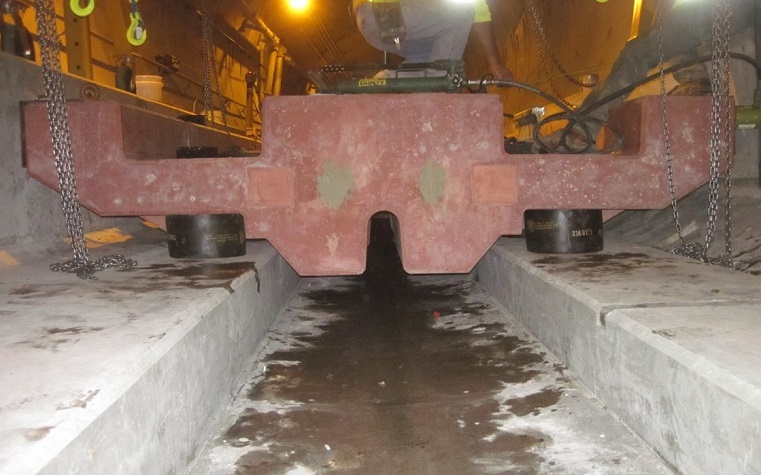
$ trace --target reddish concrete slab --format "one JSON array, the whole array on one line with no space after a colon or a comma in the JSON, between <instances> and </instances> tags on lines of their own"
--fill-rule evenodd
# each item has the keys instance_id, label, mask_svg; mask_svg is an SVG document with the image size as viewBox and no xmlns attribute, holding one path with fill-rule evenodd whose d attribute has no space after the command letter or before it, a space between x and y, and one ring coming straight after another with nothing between
<instances>
[{"instance_id":1,"label":"reddish concrete slab","mask_svg":"<svg viewBox=\"0 0 761 475\"><path fill-rule=\"evenodd\" d=\"M452 94L401 94L397 95L328 95L272 97L265 101L262 154L257 157L173 159L176 146L214 145L225 138L209 135L208 129L110 102L73 102L69 104L70 125L81 204L101 215L162 216L168 214L242 213L246 219L246 237L268 239L300 275L352 275L364 271L370 216L387 210L397 217L404 269L410 273L468 273L499 236L521 234L525 208L597 208L609 210L662 208L670 204L663 146L660 97L624 104L617 115L619 123L628 125L623 152L613 155L509 155L503 151L502 104L496 95ZM710 97L670 97L667 101L671 123L681 125L671 133L677 195L683 196L708 181L709 164L708 146ZM55 189L57 184L44 102L25 104L26 157L30 175Z\"/></svg>"}]
</instances>

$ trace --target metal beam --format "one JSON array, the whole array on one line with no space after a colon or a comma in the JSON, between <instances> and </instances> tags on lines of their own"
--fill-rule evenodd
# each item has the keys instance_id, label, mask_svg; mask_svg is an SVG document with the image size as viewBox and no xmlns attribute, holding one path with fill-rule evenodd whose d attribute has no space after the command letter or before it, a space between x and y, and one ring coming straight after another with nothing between
<instances>
[{"instance_id":1,"label":"metal beam","mask_svg":"<svg viewBox=\"0 0 761 475\"><path fill-rule=\"evenodd\" d=\"M68 8L64 8L64 15L68 73L92 80L93 76L90 36L89 19L86 17L80 17L76 15Z\"/></svg>"},{"instance_id":2,"label":"metal beam","mask_svg":"<svg viewBox=\"0 0 761 475\"><path fill-rule=\"evenodd\" d=\"M213 41L215 45L242 65L254 70L259 66L259 51L235 28L222 18L218 17L213 20L217 32Z\"/></svg>"},{"instance_id":3,"label":"metal beam","mask_svg":"<svg viewBox=\"0 0 761 475\"><path fill-rule=\"evenodd\" d=\"M130 23L129 16L127 10L122 4L127 5L127 2L102 2L97 6L104 9L106 13L106 17L109 24L110 28L113 33L110 37L113 41L115 57L124 56L131 55L132 47L128 41L126 35L127 27Z\"/></svg>"},{"instance_id":4,"label":"metal beam","mask_svg":"<svg viewBox=\"0 0 761 475\"><path fill-rule=\"evenodd\" d=\"M228 22L221 16L212 17L212 23L215 29L212 40L213 44L219 48L226 54L230 56L242 65L254 70L258 67L260 55L259 51L241 32ZM198 14L199 20L202 16L203 0L182 0L184 4ZM253 24L257 25L259 24L249 19L249 16L244 14L245 18Z\"/></svg>"}]
</instances>

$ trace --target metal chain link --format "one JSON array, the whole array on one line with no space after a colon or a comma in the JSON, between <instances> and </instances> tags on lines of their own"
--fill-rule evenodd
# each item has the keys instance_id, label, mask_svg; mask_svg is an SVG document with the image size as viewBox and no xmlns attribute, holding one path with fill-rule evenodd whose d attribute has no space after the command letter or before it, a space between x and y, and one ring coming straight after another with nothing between
<instances>
[{"instance_id":1,"label":"metal chain link","mask_svg":"<svg viewBox=\"0 0 761 475\"><path fill-rule=\"evenodd\" d=\"M680 221L675 191L673 167L673 156L671 148L670 135L670 130L666 106L666 95L664 55L662 36L662 4L664 3L659 0L656 12L656 23L658 43L660 82L661 108L663 124L665 150L669 190L672 208L672 213L679 241L679 247L684 249L686 245L684 239Z\"/></svg>"},{"instance_id":2,"label":"metal chain link","mask_svg":"<svg viewBox=\"0 0 761 475\"><path fill-rule=\"evenodd\" d=\"M723 35L722 64L724 90L722 95L725 126L723 130L724 134L723 140L725 167L724 173L725 179L725 255L721 258L725 261L721 264L732 268L739 269L739 263L733 261L731 225L732 200L731 183L734 155L732 146L731 107L732 107L729 86L730 65L731 61L730 52L730 9L729 0L725 0L723 12L720 14L723 18Z\"/></svg>"},{"instance_id":3,"label":"metal chain link","mask_svg":"<svg viewBox=\"0 0 761 475\"><path fill-rule=\"evenodd\" d=\"M733 268L738 268L731 256L731 170L732 164L729 83L729 37L729 0L717 1L714 6L712 33L712 99L711 116L710 167L708 211L704 244L685 242L680 222L674 183L673 161L666 105L666 90L665 85L662 17L664 6L663 1L658 1L656 18L661 89L661 100L668 179L668 183L674 220L680 245L671 250L672 253L711 263ZM725 161L725 247L726 255L716 258L709 258L708 254L715 232L719 202L719 172L722 155Z\"/></svg>"},{"instance_id":4,"label":"metal chain link","mask_svg":"<svg viewBox=\"0 0 761 475\"><path fill-rule=\"evenodd\" d=\"M576 79L566 70L555 55L553 50L550 46L534 0L527 0L526 4L528 8L531 28L534 35L540 43L538 50L540 57L540 67L547 78L551 88L556 97L562 101L566 106L573 107L570 103L566 102L563 97L559 92L552 78L545 55L545 50L554 65L566 80L577 86L584 88L589 88L593 86L587 85Z\"/></svg>"},{"instance_id":5,"label":"metal chain link","mask_svg":"<svg viewBox=\"0 0 761 475\"><path fill-rule=\"evenodd\" d=\"M82 279L95 279L95 271L110 267L131 267L138 263L119 255L91 261L85 240L71 147L71 140L60 58L60 46L56 26L56 18L53 0L35 0L36 17L40 45L43 80L46 93L48 114L55 162L58 178L65 221L74 256L72 260L59 264L53 264L49 267L54 271L75 273Z\"/></svg>"},{"instance_id":6,"label":"metal chain link","mask_svg":"<svg viewBox=\"0 0 761 475\"><path fill-rule=\"evenodd\" d=\"M720 7L720 2L715 2L714 7L714 21L712 27L711 83L712 96L711 107L710 156L710 179L708 185L709 194L708 209L708 217L706 225L703 260L707 260L707 254L713 241L717 218L717 212L719 204L719 175L721 150L720 146L722 121L721 116L721 103L720 99L722 86L721 63L721 25L716 20Z\"/></svg>"},{"instance_id":7,"label":"metal chain link","mask_svg":"<svg viewBox=\"0 0 761 475\"><path fill-rule=\"evenodd\" d=\"M208 0L202 1L202 35L203 51L204 73L204 101L207 115L211 114L211 118L213 121L214 103L214 94L216 93L219 103L219 107L222 117L223 128L228 129L225 99L222 93L221 87L216 70L214 51L214 47L212 39L212 23L210 19L209 4Z\"/></svg>"},{"instance_id":8,"label":"metal chain link","mask_svg":"<svg viewBox=\"0 0 761 475\"><path fill-rule=\"evenodd\" d=\"M201 13L202 19L202 34L204 73L203 87L204 91L204 100L205 112L207 115L213 113L213 91L211 81L211 69L213 62L211 55L211 38L208 1L203 1Z\"/></svg>"}]
</instances>

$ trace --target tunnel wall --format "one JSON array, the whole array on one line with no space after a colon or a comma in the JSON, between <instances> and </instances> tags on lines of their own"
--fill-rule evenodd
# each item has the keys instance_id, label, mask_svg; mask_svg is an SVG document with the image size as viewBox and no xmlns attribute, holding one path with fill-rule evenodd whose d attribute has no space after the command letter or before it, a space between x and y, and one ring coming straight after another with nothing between
<instances>
[{"instance_id":1,"label":"tunnel wall","mask_svg":"<svg viewBox=\"0 0 761 475\"><path fill-rule=\"evenodd\" d=\"M25 60L3 53L0 56L0 83L6 85L5 93L0 96L0 141L3 145L0 154L0 220L3 224L0 228L0 245L8 245L33 241L49 241L65 235L66 231L59 194L51 190L28 176L23 166L22 145L24 138L21 128L20 113L20 101L34 100L45 95L39 67ZM101 227L113 226L116 220L112 219L102 219L93 214L84 212L83 219L86 228L90 226ZM67 81L68 97L72 97L71 89L75 90L78 97L81 81ZM35 137L26 137L25 140L35 140Z\"/></svg>"}]
</instances>

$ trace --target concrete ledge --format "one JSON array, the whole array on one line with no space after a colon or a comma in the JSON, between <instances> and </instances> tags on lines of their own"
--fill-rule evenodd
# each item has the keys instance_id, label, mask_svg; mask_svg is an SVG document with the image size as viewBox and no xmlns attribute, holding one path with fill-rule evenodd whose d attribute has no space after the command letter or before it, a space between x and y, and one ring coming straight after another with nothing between
<instances>
[{"instance_id":1,"label":"concrete ledge","mask_svg":"<svg viewBox=\"0 0 761 475\"><path fill-rule=\"evenodd\" d=\"M758 277L704 264L648 248L608 240L604 252L581 255L544 255L527 253L523 239L502 238L475 268L474 277L573 371L601 400L670 464L684 474L761 473L761 453L756 448L761 420L761 301Z\"/></svg>"},{"instance_id":2,"label":"concrete ledge","mask_svg":"<svg viewBox=\"0 0 761 475\"><path fill-rule=\"evenodd\" d=\"M51 273L46 266L59 258L43 257L45 262L23 262L18 266L4 269L0 291L5 297L0 303L0 442L0 473L53 473L174 473L183 469L196 454L220 411L238 388L266 331L296 287L298 276L266 242L249 242L246 257L189 261L170 259L166 247L152 243L138 252L132 243L127 254L140 262L137 270L103 270L96 281L82 281L74 276Z\"/></svg>"}]
</instances>

